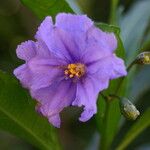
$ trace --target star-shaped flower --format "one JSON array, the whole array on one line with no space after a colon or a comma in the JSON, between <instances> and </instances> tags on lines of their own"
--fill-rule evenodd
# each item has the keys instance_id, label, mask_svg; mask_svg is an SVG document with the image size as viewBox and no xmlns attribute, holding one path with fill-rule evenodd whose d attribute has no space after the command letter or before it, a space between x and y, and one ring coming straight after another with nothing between
<instances>
[{"instance_id":1,"label":"star-shaped flower","mask_svg":"<svg viewBox=\"0 0 150 150\"><path fill-rule=\"evenodd\" d=\"M84 106L84 109L79 119L80 121L84 122L88 120L97 112L97 108L96 103L99 92L107 88L109 83L109 80L124 76L127 74L124 64L123 60L117 57L114 52L117 47L117 41L115 35L112 33L107 33L102 31L94 26L93 22L85 15L77 15L61 13L57 15L55 24L53 24L51 17L46 17L44 21L41 24L35 36L37 42L31 41L27 41L18 46L17 51L17 57L25 61L25 63L13 71L15 75L18 78L24 87L29 89L32 97L38 101L38 105L36 107L37 111L41 113L43 116L47 117L50 123L57 127L60 127L60 116L59 114L65 107L73 105L74 106Z\"/></svg>"}]
</instances>

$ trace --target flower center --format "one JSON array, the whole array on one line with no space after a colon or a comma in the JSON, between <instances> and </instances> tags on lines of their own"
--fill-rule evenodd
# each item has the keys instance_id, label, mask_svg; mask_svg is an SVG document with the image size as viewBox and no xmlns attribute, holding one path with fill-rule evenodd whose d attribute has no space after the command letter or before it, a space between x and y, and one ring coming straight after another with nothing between
<instances>
[{"instance_id":1,"label":"flower center","mask_svg":"<svg viewBox=\"0 0 150 150\"><path fill-rule=\"evenodd\" d=\"M85 74L85 65L80 63L75 63L77 64L70 64L68 65L66 71L65 69L64 74L70 77L70 78L77 77L79 78Z\"/></svg>"}]
</instances>

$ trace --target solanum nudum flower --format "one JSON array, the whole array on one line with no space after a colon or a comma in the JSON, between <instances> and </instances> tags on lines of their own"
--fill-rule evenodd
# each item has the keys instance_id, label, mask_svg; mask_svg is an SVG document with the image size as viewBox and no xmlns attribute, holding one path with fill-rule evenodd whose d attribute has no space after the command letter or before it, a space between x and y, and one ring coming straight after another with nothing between
<instances>
[{"instance_id":1,"label":"solanum nudum flower","mask_svg":"<svg viewBox=\"0 0 150 150\"><path fill-rule=\"evenodd\" d=\"M38 101L36 108L42 115L48 118L49 122L56 127L60 127L60 117L59 113L63 110L63 108L71 105L80 107L83 106L83 111L79 119L80 121L84 122L90 119L97 111L96 101L99 92L107 88L110 80L127 75L123 60L117 57L114 53L117 46L117 41L115 35L112 33L106 33L95 27L92 21L85 15L77 15L61 13L56 16L56 22L54 25L51 17L46 17L45 19L41 24L35 36L37 42L31 41L27 41L18 46L16 51L19 58L25 61L25 63L13 71L15 75L18 78L24 87L29 89L32 97Z\"/></svg>"}]
</instances>

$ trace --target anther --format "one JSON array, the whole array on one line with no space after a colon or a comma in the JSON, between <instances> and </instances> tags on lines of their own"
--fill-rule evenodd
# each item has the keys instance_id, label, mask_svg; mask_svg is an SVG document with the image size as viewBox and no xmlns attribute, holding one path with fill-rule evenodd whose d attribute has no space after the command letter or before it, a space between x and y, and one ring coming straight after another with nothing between
<instances>
[{"instance_id":1,"label":"anther","mask_svg":"<svg viewBox=\"0 0 150 150\"><path fill-rule=\"evenodd\" d=\"M80 63L75 63L77 64L70 64L68 65L66 71L65 69L64 74L69 76L69 78L71 78L75 77L79 78L84 75L85 71L85 65Z\"/></svg>"}]
</instances>

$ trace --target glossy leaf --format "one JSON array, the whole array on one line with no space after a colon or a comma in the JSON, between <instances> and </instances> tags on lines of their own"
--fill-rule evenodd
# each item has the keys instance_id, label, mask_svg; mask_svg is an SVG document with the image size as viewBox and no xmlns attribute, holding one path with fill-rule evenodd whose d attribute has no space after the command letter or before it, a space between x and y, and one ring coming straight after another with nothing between
<instances>
[{"instance_id":1,"label":"glossy leaf","mask_svg":"<svg viewBox=\"0 0 150 150\"><path fill-rule=\"evenodd\" d=\"M39 115L35 110L35 104L33 100L27 95L27 93L19 84L14 78L7 74L0 71L0 129L2 129L18 136L33 144L40 149L45 150L60 150L57 137L54 128L49 124L47 120Z\"/></svg>"},{"instance_id":2,"label":"glossy leaf","mask_svg":"<svg viewBox=\"0 0 150 150\"><path fill-rule=\"evenodd\" d=\"M53 17L55 17L56 14L60 12L73 12L71 8L69 7L68 3L64 0L21 0L21 2L35 13L39 19L43 19L44 17L49 15Z\"/></svg>"}]
</instances>

